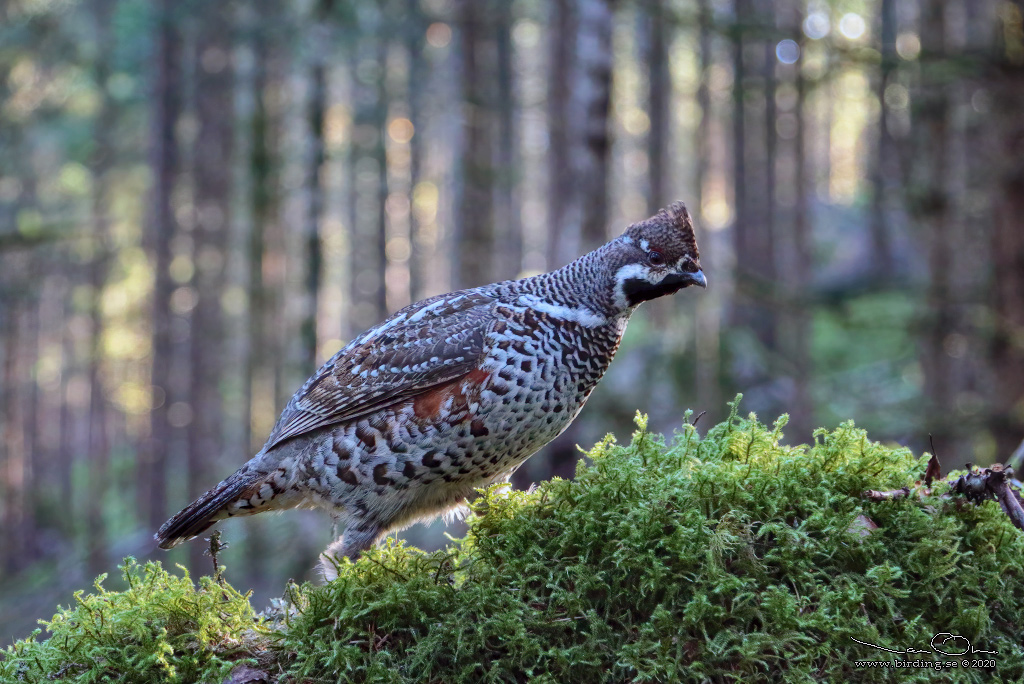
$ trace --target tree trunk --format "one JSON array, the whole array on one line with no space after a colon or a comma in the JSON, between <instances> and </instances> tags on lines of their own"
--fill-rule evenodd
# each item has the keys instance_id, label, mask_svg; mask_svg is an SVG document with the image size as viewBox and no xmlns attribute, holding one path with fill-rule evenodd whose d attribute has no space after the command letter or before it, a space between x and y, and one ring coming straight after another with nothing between
<instances>
[{"instance_id":1,"label":"tree trunk","mask_svg":"<svg viewBox=\"0 0 1024 684\"><path fill-rule=\"evenodd\" d=\"M516 119L519 108L515 92L515 72L513 63L512 28L512 3L499 2L496 11L497 90L498 142L496 152L496 163L495 213L497 258L492 278L499 280L516 278L522 269L523 252L522 233L519 210L520 198L519 188L521 161L518 151L519 134Z\"/></svg>"},{"instance_id":2,"label":"tree trunk","mask_svg":"<svg viewBox=\"0 0 1024 684\"><path fill-rule=\"evenodd\" d=\"M712 20L711 0L698 0L700 79L697 96L701 119L697 127L694 147L697 151L695 182L697 193L693 199L691 214L702 220L706 188L711 179L712 163L711 123L713 114L711 95L708 83L714 60L712 48ZM722 317L720 309L721 295L717 294L718 286L708 296L699 297L697 302L696 341L696 372L697 402L699 409L717 413L722 403L720 382ZM714 235L707 233L709 239Z\"/></svg>"},{"instance_id":3,"label":"tree trunk","mask_svg":"<svg viewBox=\"0 0 1024 684\"><path fill-rule=\"evenodd\" d=\"M767 91L758 87L758 80L768 84L775 78L765 72L774 65L774 53L766 51L755 31L767 18L763 12L756 12L752 0L734 0L733 73L733 145L734 213L733 234L735 261L736 299L732 317L734 326L752 331L763 350L772 350L775 345L773 287L776 282L771 234L773 209L773 171L768 166L774 162L768 155L774 140L774 121L770 121L771 133L767 121L758 119L758 113L770 114ZM745 382L757 382L768 370L762 366L756 376L746 378ZM771 55L771 63L765 64L766 52ZM764 107L748 107L750 103ZM765 366L763 360L756 365Z\"/></svg>"},{"instance_id":4,"label":"tree trunk","mask_svg":"<svg viewBox=\"0 0 1024 684\"><path fill-rule=\"evenodd\" d=\"M553 0L550 4L548 83L548 199L548 270L562 265L573 258L570 254L578 240L579 222L578 205L575 201L575 188L571 157L571 144L574 127L570 106L574 75L573 71L576 28L575 0Z\"/></svg>"},{"instance_id":5,"label":"tree trunk","mask_svg":"<svg viewBox=\"0 0 1024 684\"><path fill-rule=\"evenodd\" d=\"M22 434L21 495L22 520L19 525L21 556L20 561L26 568L39 559L44 548L41 544L37 518L39 493L47 490L47 483L39 477L40 464L45 462L45 455L41 452L38 427L39 389L36 373L40 356L40 329L41 325L38 290L24 308L22 327L22 339L23 349L20 362L23 392L20 429Z\"/></svg>"},{"instance_id":6,"label":"tree trunk","mask_svg":"<svg viewBox=\"0 0 1024 684\"><path fill-rule=\"evenodd\" d=\"M216 470L212 467L220 459L222 447L222 401L220 385L224 363L222 294L224 285L224 265L226 258L226 235L230 224L233 105L232 28L227 9L219 4L205 5L200 19L195 58L196 116L198 126L194 150L195 245L193 286L196 301L191 320L190 364L192 421L188 432L187 480L189 497L194 498L216 481ZM190 557L193 569L203 563L201 544L190 545Z\"/></svg>"},{"instance_id":7,"label":"tree trunk","mask_svg":"<svg viewBox=\"0 0 1024 684\"><path fill-rule=\"evenodd\" d=\"M251 219L246 243L247 309L245 357L242 363L242 430L241 443L243 447L242 463L258 451L265 434L255 434L253 429L257 416L255 408L273 405L272 412L281 409L275 405L274 379L276 375L268 351L268 332L277 328L270 313L263 275L265 263L265 238L267 227L278 213L274 185L276 157L270 142L276 138L266 103L270 95L269 63L271 59L271 39L265 22L272 21L271 0L258 0L254 4L255 14L251 36L253 108L249 125L250 147L249 151L250 193L248 199ZM257 585L264 578L271 553L264 530L265 522L259 515L246 520L245 562Z\"/></svg>"},{"instance_id":8,"label":"tree trunk","mask_svg":"<svg viewBox=\"0 0 1024 684\"><path fill-rule=\"evenodd\" d=\"M461 78L464 127L461 151L461 188L455 230L453 269L453 281L457 287L476 287L492 282L495 262L494 169L494 149L495 121L493 81L496 69L496 45L492 15L493 3L477 0L461 0L459 11L461 43Z\"/></svg>"},{"instance_id":9,"label":"tree trunk","mask_svg":"<svg viewBox=\"0 0 1024 684\"><path fill-rule=\"evenodd\" d=\"M894 141L889 131L890 126L888 107L885 100L885 93L892 80L892 75L897 66L896 43L896 0L881 0L880 11L880 31L881 63L877 80L877 95L879 106L878 135L872 177L873 188L871 222L872 263L879 277L892 278L895 264L892 253L890 231L886 214L889 180L892 176Z\"/></svg>"},{"instance_id":10,"label":"tree trunk","mask_svg":"<svg viewBox=\"0 0 1024 684\"><path fill-rule=\"evenodd\" d=\"M574 91L574 117L579 123L581 138L577 140L573 170L579 186L578 200L581 204L581 244L571 258L592 250L608 240L608 180L611 148L610 105L613 52L612 48L613 16L612 0L579 0L579 31L577 37Z\"/></svg>"},{"instance_id":11,"label":"tree trunk","mask_svg":"<svg viewBox=\"0 0 1024 684\"><path fill-rule=\"evenodd\" d=\"M1021 30L1022 3L1017 2L1001 14L1002 30L996 35L1005 36L1005 42L999 46L993 101L999 103L992 132L995 138L991 158L1001 159L994 187L992 242L992 296L995 323L991 349L991 360L996 386L993 399L992 429L996 444L996 461L1004 461L1024 438L1024 119L1020 116L1024 103L1024 37Z\"/></svg>"},{"instance_id":12,"label":"tree trunk","mask_svg":"<svg viewBox=\"0 0 1024 684\"><path fill-rule=\"evenodd\" d=\"M950 204L949 187L950 101L939 63L945 56L945 9L942 0L930 0L922 5L922 53L931 60L922 73L922 81L915 99L915 119L917 159L916 179L910 186L917 194L912 199L913 207L921 226L927 255L928 279L924 336L921 353L926 409L925 423L934 439L941 444L954 436L954 406L955 396L953 359L946 351L945 340L958 329L956 309L957 295L951 281L951 264L957 264L957 247L954 237L955 229Z\"/></svg>"},{"instance_id":13,"label":"tree trunk","mask_svg":"<svg viewBox=\"0 0 1024 684\"><path fill-rule=\"evenodd\" d=\"M612 64L613 5L611 0L558 0L552 4L549 97L549 133L551 154L549 187L550 268L557 267L602 244L607 238L608 208L607 203L611 140L609 123Z\"/></svg>"},{"instance_id":14,"label":"tree trunk","mask_svg":"<svg viewBox=\"0 0 1024 684\"><path fill-rule=\"evenodd\" d=\"M389 104L387 85L387 73L389 41L384 38L387 34L384 22L388 20L386 16L380 19L379 34L376 46L377 62L379 69L376 81L376 105L374 111L374 126L377 132L373 153L377 171L374 243L377 261L381 264L382 279L377 291L376 303L379 314L377 320L382 320L392 313L388 305L389 294L387 244L389 236L389 222L386 208L390 192L387 151ZM399 300L407 300L407 294Z\"/></svg>"},{"instance_id":15,"label":"tree trunk","mask_svg":"<svg viewBox=\"0 0 1024 684\"><path fill-rule=\"evenodd\" d=\"M762 56L761 73L762 78L764 111L760 129L763 136L760 171L763 181L760 187L758 212L761 216L761 229L757 246L762 258L764 277L769 282L776 282L776 254L777 248L775 215L777 210L776 193L776 171L778 136L776 126L777 121L776 100L776 41L772 38L775 34L775 0L769 0L760 4L759 18L762 23L762 31L767 35L761 39ZM770 302L770 316L773 321L779 308L778 302ZM769 326L769 339L774 343L776 333L774 324Z\"/></svg>"},{"instance_id":16,"label":"tree trunk","mask_svg":"<svg viewBox=\"0 0 1024 684\"><path fill-rule=\"evenodd\" d=\"M329 22L334 0L318 0L310 33L312 43L310 71L310 95L308 105L308 120L310 140L307 174L308 196L305 237L306 276L301 331L304 361L304 374L311 375L318 368L317 349L317 322L322 260L321 232L324 215L323 171L325 164L324 123L326 105L327 59L330 55L331 37Z\"/></svg>"},{"instance_id":17,"label":"tree trunk","mask_svg":"<svg viewBox=\"0 0 1024 684\"><path fill-rule=\"evenodd\" d=\"M107 196L110 170L113 166L114 152L110 134L116 127L115 110L105 88L110 72L110 57L113 51L110 29L115 4L109 0L93 0L96 43L98 51L94 67L95 79L102 93L93 132L94 148L90 166L93 175L92 206L93 253L89 268L90 304L90 339L88 365L90 394L88 416L89 434L88 438L89 492L86 510L86 541L90 571L101 572L106 565L106 534L103 512L109 476L109 443L106 395L103 373L103 342L104 324L101 305L107 278L110 246Z\"/></svg>"},{"instance_id":18,"label":"tree trunk","mask_svg":"<svg viewBox=\"0 0 1024 684\"><path fill-rule=\"evenodd\" d=\"M153 389L150 431L145 460L139 467L139 509L145 511L149 527L155 531L167 516L166 480L168 456L174 430L168 418L172 395L172 356L173 352L171 296L175 287L169 271L172 258L171 242L178 229L173 204L173 192L179 169L179 157L174 133L181 113L181 39L175 16L176 3L172 0L159 0L153 92L155 103L152 121L151 165L154 177L150 239L152 246L155 280L153 293L151 382Z\"/></svg>"},{"instance_id":19,"label":"tree trunk","mask_svg":"<svg viewBox=\"0 0 1024 684\"><path fill-rule=\"evenodd\" d=\"M806 142L805 107L807 84L800 61L790 68L796 88L796 101L793 106L794 134L791 152L792 160L793 210L788 239L779 234L779 241L788 246L781 270L783 277L782 285L786 292L784 314L781 318L780 340L792 375L793 391L789 399L791 420L789 430L792 443L810 442L815 425L810 386L814 371L811 344L812 339L810 302L807 294L812 284L813 261L812 238L808 215L810 194ZM790 31L797 36L804 17L803 2L791 2L788 8ZM806 44L801 44L802 52Z\"/></svg>"},{"instance_id":20,"label":"tree trunk","mask_svg":"<svg viewBox=\"0 0 1024 684\"><path fill-rule=\"evenodd\" d=\"M56 471L56 491L61 501L73 501L73 484L72 479L76 448L74 410L68 398L70 380L74 372L75 364L74 333L65 326L61 326L61 374L59 392L59 425L60 439L55 467ZM68 320L73 313L73 304L71 300L71 290L73 286L73 279L69 273L67 279L62 286L62 320ZM138 502L140 511L145 511L141 489L146 482L144 470L140 455L139 482L140 495ZM73 520L64 519L62 529L69 536L74 533Z\"/></svg>"},{"instance_id":21,"label":"tree trunk","mask_svg":"<svg viewBox=\"0 0 1024 684\"><path fill-rule=\"evenodd\" d=\"M434 245L429 246L421 213L417 208L415 200L418 187L423 175L427 118L424 114L424 92L427 85L427 61L424 54L424 38L426 23L421 11L419 0L407 0L406 19L406 48L408 61L406 91L409 119L413 126L413 135L409 142L409 166L410 210L409 224L410 254L409 262L410 296L414 302L429 296L426 288Z\"/></svg>"},{"instance_id":22,"label":"tree trunk","mask_svg":"<svg viewBox=\"0 0 1024 684\"><path fill-rule=\"evenodd\" d=\"M0 357L3 381L0 385L0 465L0 500L3 506L0 538L3 542L5 551L1 560L0 571L10 574L20 569L24 541L21 536L24 508L21 477L25 458L18 404L19 374L18 344L20 335L19 324L19 308L5 303L0 307L0 330L4 334L0 344Z\"/></svg>"},{"instance_id":23,"label":"tree trunk","mask_svg":"<svg viewBox=\"0 0 1024 684\"><path fill-rule=\"evenodd\" d=\"M745 97L746 97L744 45L747 39L745 35L745 22L749 22L752 11L751 0L733 0L732 70L733 74L732 148L733 158L732 178L733 182L733 235L737 289L744 288L743 273L746 266L740 261L751 251L749 246L752 241L750 234L753 227L750 221L746 158L747 147L746 134ZM737 303L737 309L750 305ZM737 300L741 296L737 292Z\"/></svg>"},{"instance_id":24,"label":"tree trunk","mask_svg":"<svg viewBox=\"0 0 1024 684\"><path fill-rule=\"evenodd\" d=\"M353 136L347 161L349 196L350 290L352 302L349 326L351 334L357 334L383 320L387 316L385 275L386 257L383 247L385 221L383 199L387 198L387 176L384 138L386 125L386 102L381 101L385 65L381 62L382 18L375 10L366 12L360 23L359 36L354 42L351 54L351 70L355 77L353 92Z\"/></svg>"},{"instance_id":25,"label":"tree trunk","mask_svg":"<svg viewBox=\"0 0 1024 684\"><path fill-rule=\"evenodd\" d=\"M648 214L652 215L675 199L670 190L672 177L670 161L671 141L671 115L672 85L669 69L669 40L667 23L669 19L664 0L649 0L648 13L645 18L646 36L645 45L647 49L645 58L648 80L648 110L650 125L647 141L649 176L647 199Z\"/></svg>"},{"instance_id":26,"label":"tree trunk","mask_svg":"<svg viewBox=\"0 0 1024 684\"><path fill-rule=\"evenodd\" d=\"M811 313L801 301L802 297L799 293L806 293L810 287L813 263L812 236L808 218L809 200L804 106L806 90L806 81L798 71L797 81L796 126L796 148L794 152L796 197L795 214L792 228L794 253L790 305L795 311L790 331L793 347L794 374L793 429L797 435L795 442L808 439L816 424L814 420L814 408L810 392L810 385L814 372L811 342L813 332L811 328Z\"/></svg>"}]
</instances>

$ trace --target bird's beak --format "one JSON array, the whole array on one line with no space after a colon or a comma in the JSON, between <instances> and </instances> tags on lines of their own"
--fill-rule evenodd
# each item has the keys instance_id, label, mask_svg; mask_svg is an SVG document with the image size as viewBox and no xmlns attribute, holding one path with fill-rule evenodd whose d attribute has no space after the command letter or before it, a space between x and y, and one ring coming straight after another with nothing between
<instances>
[{"instance_id":1,"label":"bird's beak","mask_svg":"<svg viewBox=\"0 0 1024 684\"><path fill-rule=\"evenodd\" d=\"M683 271L681 272L673 272L667 275L662 281L661 285L670 288L669 292L674 293L681 289L694 285L699 286L706 289L707 285L706 277L700 269L694 272Z\"/></svg>"},{"instance_id":2,"label":"bird's beak","mask_svg":"<svg viewBox=\"0 0 1024 684\"><path fill-rule=\"evenodd\" d=\"M703 271L698 269L695 273L686 273L690 278L692 284L699 286L705 289L707 288L707 281Z\"/></svg>"}]
</instances>

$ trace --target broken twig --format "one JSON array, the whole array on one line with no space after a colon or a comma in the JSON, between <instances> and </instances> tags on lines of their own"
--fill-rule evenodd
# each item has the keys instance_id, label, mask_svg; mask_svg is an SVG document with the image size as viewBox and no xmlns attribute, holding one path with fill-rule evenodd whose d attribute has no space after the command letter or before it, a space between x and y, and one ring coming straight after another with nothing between
<instances>
[{"instance_id":1,"label":"broken twig","mask_svg":"<svg viewBox=\"0 0 1024 684\"><path fill-rule=\"evenodd\" d=\"M1019 493L1009 484L1013 477L1013 468L999 464L986 468L975 469L972 464L968 464L968 472L951 483L952 491L963 496L976 503L991 499L997 500L1006 514L1017 528L1024 531L1024 507Z\"/></svg>"},{"instance_id":2,"label":"broken twig","mask_svg":"<svg viewBox=\"0 0 1024 684\"><path fill-rule=\"evenodd\" d=\"M931 457L926 468L925 477L926 486L930 487L935 479L941 479L942 475L941 466L938 459L932 435L929 435L929 441L931 448Z\"/></svg>"},{"instance_id":3,"label":"broken twig","mask_svg":"<svg viewBox=\"0 0 1024 684\"><path fill-rule=\"evenodd\" d=\"M208 549L204 551L204 555L209 555L212 559L214 579L220 584L224 584L223 574L223 570L219 563L218 554L230 546L225 542L221 542L221 530L215 530L207 540L210 543Z\"/></svg>"},{"instance_id":4,"label":"broken twig","mask_svg":"<svg viewBox=\"0 0 1024 684\"><path fill-rule=\"evenodd\" d=\"M862 496L872 501L876 501L895 500L905 498L909 496L911 492L910 487L904 487L900 489L888 491L868 490L863 493Z\"/></svg>"},{"instance_id":5,"label":"broken twig","mask_svg":"<svg viewBox=\"0 0 1024 684\"><path fill-rule=\"evenodd\" d=\"M1003 510L1017 528L1024 531L1024 503L1019 492L1013 485L1013 469L999 463L987 468L975 468L974 464L967 463L967 474L947 479L952 493L963 496L975 504L994 499L999 502ZM914 494L918 497L928 495L932 489L926 472L926 487L905 487L895 490L886 491L868 490L862 493L862 497L875 502L904 499ZM929 473L933 469L931 460L928 466ZM932 459L937 465L937 460L933 453ZM948 493L941 498L951 498Z\"/></svg>"}]
</instances>

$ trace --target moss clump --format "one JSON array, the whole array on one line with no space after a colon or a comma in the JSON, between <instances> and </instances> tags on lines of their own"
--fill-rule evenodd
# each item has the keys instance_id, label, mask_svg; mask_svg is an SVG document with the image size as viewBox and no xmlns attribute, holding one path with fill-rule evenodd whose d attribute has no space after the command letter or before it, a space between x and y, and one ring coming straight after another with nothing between
<instances>
[{"instance_id":1,"label":"moss clump","mask_svg":"<svg viewBox=\"0 0 1024 684\"><path fill-rule=\"evenodd\" d=\"M1024 675L1024 539L993 502L978 507L938 496L883 502L862 500L861 491L896 489L918 480L926 464L904 449L875 444L851 424L816 433L813 446L795 448L779 445L784 419L771 428L737 415L735 405L730 419L701 436L688 424L670 442L647 432L643 421L629 446L619 446L609 437L590 451L591 464L581 464L573 481L553 480L528 493L491 490L477 502L469 534L444 551L430 554L392 543L340 568L339 579L324 587L292 585L268 657L277 661L265 670L290 681L443 682L933 681L936 668L869 669L856 667L856 660L957 662L940 676L957 681L1020 680ZM996 652L993 668L963 668L964 657L929 655L895 656L858 643L855 639L891 649L925 649L939 632L963 635L977 648ZM71 627L69 621L52 623L49 641L20 643L0 666L0 674L23 671L35 648L48 654L45 669L85 660L79 655L57 656ZM240 633L221 628L212 636L168 645L175 658L185 658L189 648L207 649L204 663L190 666L197 680L212 681L231 661L210 644L240 642ZM205 584L211 600L196 611L223 616L219 585ZM77 632L81 650L94 648L93 637ZM170 672L163 663L147 665L152 672ZM174 663L179 679L187 680L185 665ZM87 661L109 667L111 655Z\"/></svg>"},{"instance_id":2,"label":"moss clump","mask_svg":"<svg viewBox=\"0 0 1024 684\"><path fill-rule=\"evenodd\" d=\"M204 576L196 588L185 570L180 578L167 572L157 562L140 565L130 557L121 568L128 590L117 592L104 589L105 574L95 582L96 593L75 592L75 606L62 609L45 625L51 636L44 641L37 641L40 631L0 653L0 682L42 682L47 681L152 683L157 682L221 682L238 662L257 662L252 656L260 653L266 630L259 626L247 596Z\"/></svg>"},{"instance_id":3,"label":"moss clump","mask_svg":"<svg viewBox=\"0 0 1024 684\"><path fill-rule=\"evenodd\" d=\"M897 671L856 668L856 660L893 660L893 656L856 643L852 638L893 649L924 648L938 631L964 635L978 648L998 650L996 674L1007 680L1023 675L1024 541L993 502L977 508L938 498L872 504L859 497L865 489L893 489L915 482L926 467L907 450L875 444L851 424L817 433L810 449L779 445L783 419L772 428L733 416L701 438L689 424L669 443L641 427L629 446L616 446L610 438L595 447L573 481L553 480L530 492L490 493L480 500L468 536L447 552L428 555L395 544L343 569L338 582L297 592L300 615L291 621L281 641L296 675L313 679L394 682L506 682L827 681L934 680L935 670L905 668ZM958 668L945 676L986 682L993 672Z\"/></svg>"}]
</instances>

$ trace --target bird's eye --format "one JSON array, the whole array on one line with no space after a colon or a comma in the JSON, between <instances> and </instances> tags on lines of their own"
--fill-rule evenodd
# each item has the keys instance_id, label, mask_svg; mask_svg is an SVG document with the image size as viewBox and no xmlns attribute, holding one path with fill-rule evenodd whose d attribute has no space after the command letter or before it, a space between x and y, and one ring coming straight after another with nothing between
<instances>
[{"instance_id":1,"label":"bird's eye","mask_svg":"<svg viewBox=\"0 0 1024 684\"><path fill-rule=\"evenodd\" d=\"M647 255L649 263L654 266L659 266L665 264L665 258L660 252L651 250Z\"/></svg>"}]
</instances>

